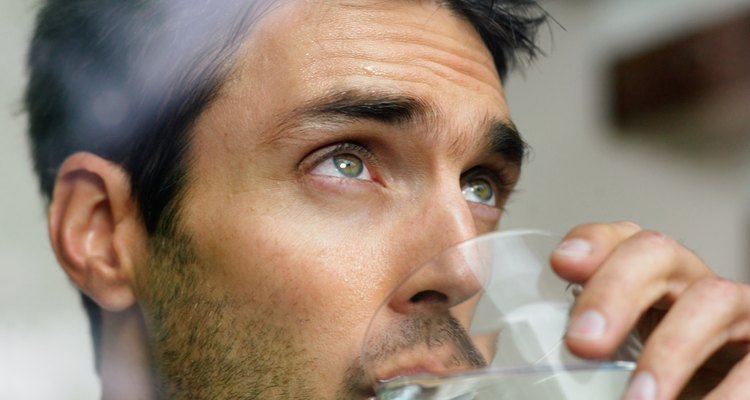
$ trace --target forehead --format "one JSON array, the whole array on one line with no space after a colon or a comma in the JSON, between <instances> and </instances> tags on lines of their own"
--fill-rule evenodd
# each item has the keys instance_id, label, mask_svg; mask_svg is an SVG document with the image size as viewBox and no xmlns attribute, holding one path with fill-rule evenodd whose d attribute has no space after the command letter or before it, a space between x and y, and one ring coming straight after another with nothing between
<instances>
[{"instance_id":1,"label":"forehead","mask_svg":"<svg viewBox=\"0 0 750 400\"><path fill-rule=\"evenodd\" d=\"M436 62L445 63L457 71L471 75L480 82L491 84L495 82L497 77L491 57L479 36L470 24L445 7L431 1L393 1L342 3L333 1L322 4L318 2L306 2L290 7L286 13L279 13L261 38L270 46L282 47L297 46L306 50L303 61L311 63L309 73L321 72L318 68L325 64L321 60L355 61L344 65L351 67L363 66L356 61L408 62L425 58ZM280 34L281 29L289 34Z\"/></svg>"},{"instance_id":2,"label":"forehead","mask_svg":"<svg viewBox=\"0 0 750 400\"><path fill-rule=\"evenodd\" d=\"M502 87L491 55L473 26L453 11L431 1L364 1L350 2L309 0L279 3L259 21L236 56L231 72L212 102L197 120L191 152L198 169L215 165L216 154L224 154L225 159L243 159L242 154L259 150L263 146L290 135L281 125L300 109L335 95L355 90L359 93L376 93L413 99L428 106L427 124L420 127L418 137L438 141L447 148L465 147L461 143L478 145L485 142L475 137L489 121L510 121Z\"/></svg>"},{"instance_id":3,"label":"forehead","mask_svg":"<svg viewBox=\"0 0 750 400\"><path fill-rule=\"evenodd\" d=\"M446 93L466 95L468 90L472 95L499 105L505 104L500 81L492 57L473 26L453 11L433 1L310 1L283 2L262 18L237 57L237 63L221 94L236 98L244 98L254 91L263 95L275 95L274 91L292 87L297 90L285 92L286 103L307 100L303 97L326 92L343 91L352 86L363 88L375 85L380 90L389 86L394 90L428 93L439 87Z\"/></svg>"}]
</instances>

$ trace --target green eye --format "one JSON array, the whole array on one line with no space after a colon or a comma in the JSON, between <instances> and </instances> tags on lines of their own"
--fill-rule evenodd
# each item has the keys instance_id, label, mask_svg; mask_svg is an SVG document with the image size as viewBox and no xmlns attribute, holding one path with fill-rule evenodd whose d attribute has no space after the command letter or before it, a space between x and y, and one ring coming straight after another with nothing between
<instances>
[{"instance_id":1,"label":"green eye","mask_svg":"<svg viewBox=\"0 0 750 400\"><path fill-rule=\"evenodd\" d=\"M363 163L361 159L351 154L343 154L332 157L332 160L337 171L341 173L344 176L351 178L358 178L362 173L364 169Z\"/></svg>"},{"instance_id":2,"label":"green eye","mask_svg":"<svg viewBox=\"0 0 750 400\"><path fill-rule=\"evenodd\" d=\"M320 150L323 154L318 158L318 162L316 166L310 170L311 175L324 176L348 180L369 181L373 181L370 171L368 163L371 162L367 149L355 144L348 143L344 143Z\"/></svg>"},{"instance_id":3,"label":"green eye","mask_svg":"<svg viewBox=\"0 0 750 400\"><path fill-rule=\"evenodd\" d=\"M466 200L493 206L495 206L495 195L493 187L491 183L485 179L477 178L478 179L473 179L463 184L462 191Z\"/></svg>"}]
</instances>

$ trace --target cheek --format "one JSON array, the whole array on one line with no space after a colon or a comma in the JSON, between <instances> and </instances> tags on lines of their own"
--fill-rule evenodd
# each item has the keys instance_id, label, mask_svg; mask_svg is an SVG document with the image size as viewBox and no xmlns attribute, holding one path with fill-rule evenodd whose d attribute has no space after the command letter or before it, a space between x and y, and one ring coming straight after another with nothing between
<instances>
[{"instance_id":1,"label":"cheek","mask_svg":"<svg viewBox=\"0 0 750 400\"><path fill-rule=\"evenodd\" d=\"M196 238L201 265L211 269L206 274L207 284L221 296L228 299L229 311L235 321L261 321L274 331L282 332L305 353L318 382L328 382L330 387L321 387L322 392L337 386L332 382L343 382L350 367L358 362L366 329L377 308L388 294L385 266L383 243L372 237L383 236L354 222L343 222L339 219L332 220L319 210L315 213L291 211L254 204L256 211L234 212L230 204L219 213L202 220L203 226L211 226L211 232L205 232L201 238ZM361 228L357 234L354 230L357 225Z\"/></svg>"},{"instance_id":2,"label":"cheek","mask_svg":"<svg viewBox=\"0 0 750 400\"><path fill-rule=\"evenodd\" d=\"M366 325L388 290L381 290L385 277L385 261L379 252L383 244L362 231L357 233L340 224L334 226L322 219L291 217L277 213L273 215L253 215L247 218L230 218L227 224L214 225L223 233L206 241L203 264L212 266L211 274L217 288L223 288L237 306L238 313L271 316L269 321L293 332L314 333L319 336L340 335L355 326Z\"/></svg>"}]
</instances>

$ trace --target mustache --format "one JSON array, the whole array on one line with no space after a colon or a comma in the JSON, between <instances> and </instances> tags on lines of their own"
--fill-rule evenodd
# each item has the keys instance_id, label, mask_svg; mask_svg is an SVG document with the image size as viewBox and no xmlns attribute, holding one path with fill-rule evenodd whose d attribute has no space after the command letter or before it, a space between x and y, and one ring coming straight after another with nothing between
<instances>
[{"instance_id":1,"label":"mustache","mask_svg":"<svg viewBox=\"0 0 750 400\"><path fill-rule=\"evenodd\" d=\"M367 352L364 356L365 364L377 365L381 362L406 351L422 346L428 351L447 348L451 348L451 365L457 366L480 367L487 366L487 362L476 346L466 330L456 318L446 313L441 315L418 318L410 318L400 321L395 329L384 332L375 340L369 340L367 344Z\"/></svg>"},{"instance_id":2,"label":"mustache","mask_svg":"<svg viewBox=\"0 0 750 400\"><path fill-rule=\"evenodd\" d=\"M487 361L475 345L467 331L458 320L446 312L445 314L425 316L413 316L402 320L372 337L368 338L365 345L367 350L362 357L351 364L347 371L343 390L339 398L352 398L356 394L361 394L363 388L368 388L377 383L369 380L367 368L380 365L397 355L416 349L427 351L450 348L450 366L479 368L488 366Z\"/></svg>"}]
</instances>

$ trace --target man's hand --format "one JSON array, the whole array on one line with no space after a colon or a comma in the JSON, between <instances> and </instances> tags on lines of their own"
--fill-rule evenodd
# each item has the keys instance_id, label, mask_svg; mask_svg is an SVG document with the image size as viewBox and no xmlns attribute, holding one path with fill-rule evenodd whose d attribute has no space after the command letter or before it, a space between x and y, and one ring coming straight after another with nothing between
<instances>
[{"instance_id":1,"label":"man's hand","mask_svg":"<svg viewBox=\"0 0 750 400\"><path fill-rule=\"evenodd\" d=\"M666 235L653 231L643 230L633 222L584 225L572 229L551 257L551 265L562 278L585 285L573 313L566 340L568 346L575 354L590 358L604 358L614 352L627 334L634 328L638 329L644 340L644 347L625 399L671 399L675 398L750 399L750 289L749 285L719 278L693 253Z\"/></svg>"}]
</instances>

